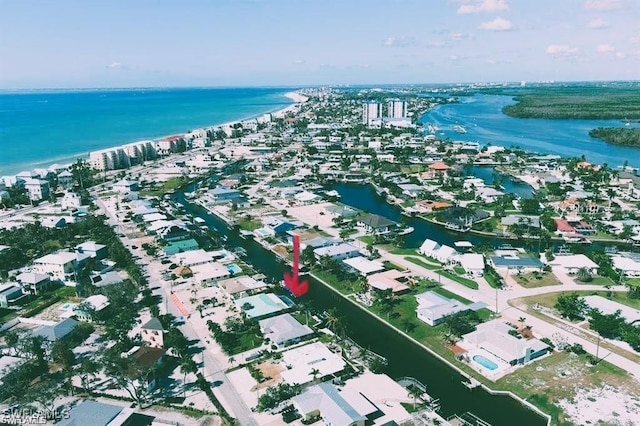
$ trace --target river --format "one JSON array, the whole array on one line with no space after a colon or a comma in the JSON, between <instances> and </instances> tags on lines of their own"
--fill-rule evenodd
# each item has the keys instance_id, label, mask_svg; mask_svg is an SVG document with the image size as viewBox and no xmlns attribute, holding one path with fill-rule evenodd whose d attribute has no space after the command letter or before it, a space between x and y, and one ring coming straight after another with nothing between
<instances>
[{"instance_id":1,"label":"river","mask_svg":"<svg viewBox=\"0 0 640 426\"><path fill-rule=\"evenodd\" d=\"M547 422L540 416L510 397L493 395L480 388L469 390L462 385L463 377L450 367L426 351L400 335L393 329L366 313L352 302L347 301L317 281L310 279L310 291L301 299L317 311L323 311L335 307L348 325L348 334L359 344L387 358L389 364L387 373L394 378L406 376L414 377L425 384L428 392L432 397L440 399L441 405L440 413L446 417L453 414L460 414L469 411L495 426L509 425L516 424L526 426L542 426ZM228 229L224 222L198 205L189 203L184 197L183 192L177 192L176 199L185 205L188 212L205 220L207 226L227 236L226 246L231 249L241 247L247 251L247 260L257 270L272 280L280 280L288 266L276 259L275 255L252 240L243 239L237 232ZM192 191L193 187L184 190Z\"/></svg>"},{"instance_id":2,"label":"river","mask_svg":"<svg viewBox=\"0 0 640 426\"><path fill-rule=\"evenodd\" d=\"M511 96L478 94L471 96L462 96L459 103L440 105L423 115L420 121L426 125L430 124L440 129L435 135L448 137L453 140L469 141L509 147L517 146L528 151L560 155L566 157L579 157L584 154L589 161L601 164L606 163L611 167L622 165L627 161L630 166L640 167L640 148L613 145L589 136L588 132L595 127L624 127L621 120L540 119L524 119L511 117L502 113L502 107L515 103ZM467 133L460 133L453 126L461 126ZM638 122L631 125L638 126Z\"/></svg>"}]
</instances>

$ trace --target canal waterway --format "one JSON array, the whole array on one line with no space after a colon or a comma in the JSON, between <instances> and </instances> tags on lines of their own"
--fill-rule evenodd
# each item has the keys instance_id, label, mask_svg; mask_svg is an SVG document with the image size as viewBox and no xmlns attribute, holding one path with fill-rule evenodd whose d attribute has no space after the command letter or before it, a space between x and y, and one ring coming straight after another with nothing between
<instances>
[{"instance_id":1,"label":"canal waterway","mask_svg":"<svg viewBox=\"0 0 640 426\"><path fill-rule=\"evenodd\" d=\"M425 350L404 337L395 330L365 312L352 302L348 301L314 279L310 279L310 291L301 299L317 312L336 308L347 327L347 333L359 344L385 357L388 361L388 374L395 378L406 376L414 377L425 384L428 392L432 397L440 399L441 405L440 413L446 416L471 412L495 426L504 426L516 424L526 426L541 426L546 424L546 420L511 397L503 395L492 395L480 387L470 391L461 383L465 378L449 366ZM184 204L188 212L204 220L208 227L227 237L225 244L229 249L240 247L247 251L247 261L258 271L264 274L271 280L281 280L284 272L289 268L272 253L251 239L244 239L235 230L230 230L224 222L199 205L190 203L181 191L175 195L178 202ZM184 191L192 191L194 187L186 187Z\"/></svg>"},{"instance_id":2,"label":"canal waterway","mask_svg":"<svg viewBox=\"0 0 640 426\"><path fill-rule=\"evenodd\" d=\"M534 194L534 190L531 186L508 175L501 174L495 171L494 167L486 166L471 166L466 168L467 176L472 176L482 179L486 185L493 185L495 180L499 179L502 187L505 192L510 193L522 198L532 198Z\"/></svg>"},{"instance_id":3,"label":"canal waterway","mask_svg":"<svg viewBox=\"0 0 640 426\"><path fill-rule=\"evenodd\" d=\"M502 114L502 107L516 103L511 96L477 94L470 96L462 96L459 103L445 104L436 107L422 116L420 121L426 125L431 125L437 128L435 135L447 137L452 140L469 141L508 147L516 146L529 151L561 155L565 157L578 157L585 155L588 161L601 164L606 163L611 167L622 165L627 161L630 166L640 167L640 148L613 145L589 136L589 131L597 127L625 127L621 120L540 119L536 118L525 119L512 117ZM453 126L461 126L465 133L460 132L460 129ZM631 126L638 126L638 123L631 123Z\"/></svg>"}]
</instances>

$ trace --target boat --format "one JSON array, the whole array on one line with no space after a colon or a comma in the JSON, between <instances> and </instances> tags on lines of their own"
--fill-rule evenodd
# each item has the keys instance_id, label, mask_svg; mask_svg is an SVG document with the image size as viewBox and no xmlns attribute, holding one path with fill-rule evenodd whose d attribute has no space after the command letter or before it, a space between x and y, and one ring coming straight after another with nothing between
<instances>
[{"instance_id":1,"label":"boat","mask_svg":"<svg viewBox=\"0 0 640 426\"><path fill-rule=\"evenodd\" d=\"M412 227L406 227L397 233L397 235L407 235L413 232L414 230L414 228Z\"/></svg>"},{"instance_id":2,"label":"boat","mask_svg":"<svg viewBox=\"0 0 640 426\"><path fill-rule=\"evenodd\" d=\"M463 226L455 223L449 222L445 223L445 228L452 231L464 233L464 232L468 232L471 228L467 226Z\"/></svg>"},{"instance_id":3,"label":"boat","mask_svg":"<svg viewBox=\"0 0 640 426\"><path fill-rule=\"evenodd\" d=\"M242 230L242 228L239 232L240 236L243 238L248 239L246 238L251 238L254 236L253 232L246 230Z\"/></svg>"},{"instance_id":4,"label":"boat","mask_svg":"<svg viewBox=\"0 0 640 426\"><path fill-rule=\"evenodd\" d=\"M325 191L325 195L332 198L340 198L340 195L338 191L335 190Z\"/></svg>"},{"instance_id":5,"label":"boat","mask_svg":"<svg viewBox=\"0 0 640 426\"><path fill-rule=\"evenodd\" d=\"M464 134L465 133L467 133L466 129L463 127L459 125L454 125L453 128L456 132Z\"/></svg>"}]
</instances>

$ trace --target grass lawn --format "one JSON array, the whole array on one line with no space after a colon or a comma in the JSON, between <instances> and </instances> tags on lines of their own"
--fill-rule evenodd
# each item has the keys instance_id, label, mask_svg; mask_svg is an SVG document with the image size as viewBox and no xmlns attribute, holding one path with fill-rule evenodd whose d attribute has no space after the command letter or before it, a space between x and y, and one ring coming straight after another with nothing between
<instances>
[{"instance_id":1,"label":"grass lawn","mask_svg":"<svg viewBox=\"0 0 640 426\"><path fill-rule=\"evenodd\" d=\"M441 264L435 264L429 263L416 256L405 256L404 258L408 261L424 268L430 270L437 270L441 268Z\"/></svg>"},{"instance_id":2,"label":"grass lawn","mask_svg":"<svg viewBox=\"0 0 640 426\"><path fill-rule=\"evenodd\" d=\"M466 273L463 267L456 265L454 268L454 272L455 272L460 275L464 275Z\"/></svg>"},{"instance_id":3,"label":"grass lawn","mask_svg":"<svg viewBox=\"0 0 640 426\"><path fill-rule=\"evenodd\" d=\"M519 274L513 275L514 280L524 288L533 288L549 286L557 285L561 285L561 282L557 279L553 273L549 272L540 273L532 272L534 273Z\"/></svg>"},{"instance_id":4,"label":"grass lawn","mask_svg":"<svg viewBox=\"0 0 640 426\"><path fill-rule=\"evenodd\" d=\"M431 290L441 295L450 299L457 300L465 304L469 304L473 303L473 302L465 298L447 290L441 287L438 287Z\"/></svg>"},{"instance_id":5,"label":"grass lawn","mask_svg":"<svg viewBox=\"0 0 640 426\"><path fill-rule=\"evenodd\" d=\"M236 223L240 228L240 229L248 231L253 231L261 227L262 225L260 221L253 219L249 219L245 216Z\"/></svg>"},{"instance_id":6,"label":"grass lawn","mask_svg":"<svg viewBox=\"0 0 640 426\"><path fill-rule=\"evenodd\" d=\"M390 250L388 250L388 251L393 254L400 255L416 255L418 254L417 249L413 248L394 248Z\"/></svg>"},{"instance_id":7,"label":"grass lawn","mask_svg":"<svg viewBox=\"0 0 640 426\"><path fill-rule=\"evenodd\" d=\"M384 267L388 269L394 269L399 271L403 271L406 269L400 266L399 266L388 260L384 260L383 263Z\"/></svg>"},{"instance_id":8,"label":"grass lawn","mask_svg":"<svg viewBox=\"0 0 640 426\"><path fill-rule=\"evenodd\" d=\"M349 294L353 293L357 283L352 282L338 279L336 276L327 271L313 270L311 275L318 279L324 281L343 294Z\"/></svg>"},{"instance_id":9,"label":"grass lawn","mask_svg":"<svg viewBox=\"0 0 640 426\"><path fill-rule=\"evenodd\" d=\"M442 269L437 272L444 277L448 278L471 289L478 289L478 284L474 281L470 279L460 276L450 271Z\"/></svg>"},{"instance_id":10,"label":"grass lawn","mask_svg":"<svg viewBox=\"0 0 640 426\"><path fill-rule=\"evenodd\" d=\"M182 177L175 177L169 179L160 186L159 188L139 191L141 196L161 196L168 192L176 189L185 184L189 180Z\"/></svg>"},{"instance_id":11,"label":"grass lawn","mask_svg":"<svg viewBox=\"0 0 640 426\"><path fill-rule=\"evenodd\" d=\"M493 288L502 288L504 285L504 281L502 277L492 268L489 268L485 270L484 277L489 285Z\"/></svg>"},{"instance_id":12,"label":"grass lawn","mask_svg":"<svg viewBox=\"0 0 640 426\"><path fill-rule=\"evenodd\" d=\"M368 245L373 245L374 243L374 237L369 235L364 235L366 236L359 237L358 239Z\"/></svg>"},{"instance_id":13,"label":"grass lawn","mask_svg":"<svg viewBox=\"0 0 640 426\"><path fill-rule=\"evenodd\" d=\"M612 286L616 284L609 277L601 276L594 276L590 282L584 282L580 281L576 278L574 282L581 285L601 285L603 286L610 285Z\"/></svg>"}]
</instances>

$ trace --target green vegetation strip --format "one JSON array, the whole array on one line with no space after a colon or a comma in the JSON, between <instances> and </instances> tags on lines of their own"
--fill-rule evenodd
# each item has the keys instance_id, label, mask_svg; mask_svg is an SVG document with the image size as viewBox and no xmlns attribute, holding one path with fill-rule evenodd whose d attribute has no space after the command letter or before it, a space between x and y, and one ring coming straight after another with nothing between
<instances>
[{"instance_id":1,"label":"green vegetation strip","mask_svg":"<svg viewBox=\"0 0 640 426\"><path fill-rule=\"evenodd\" d=\"M417 257L413 256L405 256L404 258L408 261L424 268L430 270L437 270L441 268L441 265L434 264L426 262Z\"/></svg>"},{"instance_id":2,"label":"green vegetation strip","mask_svg":"<svg viewBox=\"0 0 640 426\"><path fill-rule=\"evenodd\" d=\"M622 128L600 127L589 131L589 136L603 140L608 143L616 145L640 147L640 128Z\"/></svg>"},{"instance_id":3,"label":"green vegetation strip","mask_svg":"<svg viewBox=\"0 0 640 426\"><path fill-rule=\"evenodd\" d=\"M465 286L472 289L478 289L478 284L474 281L470 279L460 276L450 271L442 269L437 272L444 277L449 278L449 279Z\"/></svg>"}]
</instances>

